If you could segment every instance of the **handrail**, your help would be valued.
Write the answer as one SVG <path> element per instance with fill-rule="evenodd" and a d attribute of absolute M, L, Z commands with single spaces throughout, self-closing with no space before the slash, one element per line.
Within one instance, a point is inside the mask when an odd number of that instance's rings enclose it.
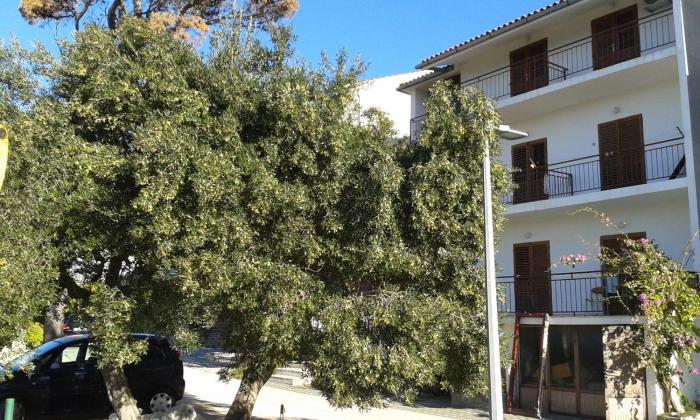
<path fill-rule="evenodd" d="M 463 88 L 478 84 L 487 94 L 495 99 L 520 94 L 541 86 L 533 86 L 529 89 L 513 93 L 510 84 L 510 78 L 506 74 L 514 68 L 518 68 L 529 63 L 547 63 L 547 67 L 553 67 L 563 74 L 545 74 L 548 83 L 567 79 L 571 75 L 594 68 L 593 51 L 593 34 L 585 37 L 551 49 L 544 53 L 511 63 L 468 79 L 460 84 Z M 620 25 L 598 34 L 604 36 L 606 32 L 628 28 L 639 27 L 638 40 L 638 53 L 655 49 L 675 42 L 675 34 L 672 28 L 673 22 L 666 24 L 663 20 L 673 15 L 673 9 L 666 9 L 641 18 L 626 24 Z M 617 63 L 614 59 L 609 64 Z"/>

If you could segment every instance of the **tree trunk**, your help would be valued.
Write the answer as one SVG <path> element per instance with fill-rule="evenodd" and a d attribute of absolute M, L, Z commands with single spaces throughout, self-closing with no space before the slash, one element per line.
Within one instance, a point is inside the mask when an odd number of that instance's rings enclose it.
<path fill-rule="evenodd" d="M 45 315 L 43 341 L 44 343 L 60 337 L 63 335 L 65 302 L 66 293 L 65 291 L 60 295 L 56 304 L 49 307 Z"/>
<path fill-rule="evenodd" d="M 115 412 L 120 420 L 137 420 L 141 418 L 140 412 L 137 406 L 137 403 L 132 394 L 123 368 L 114 368 L 109 367 L 101 369 L 109 399 Z"/>
<path fill-rule="evenodd" d="M 224 420 L 250 420 L 257 396 L 263 386 L 271 376 L 274 370 L 274 366 L 268 366 L 259 370 L 254 368 L 247 368 L 245 371 L 235 398 Z"/>

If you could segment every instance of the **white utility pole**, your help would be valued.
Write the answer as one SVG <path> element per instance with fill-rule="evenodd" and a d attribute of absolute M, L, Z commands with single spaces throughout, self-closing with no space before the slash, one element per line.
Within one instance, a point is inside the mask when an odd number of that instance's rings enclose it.
<path fill-rule="evenodd" d="M 491 186 L 490 155 L 488 140 L 485 146 L 485 152 L 483 160 L 484 203 L 485 262 L 487 305 L 488 350 L 489 366 L 489 382 L 490 420 L 503 420 L 503 412 L 499 336 L 495 270 L 495 259 Z"/>

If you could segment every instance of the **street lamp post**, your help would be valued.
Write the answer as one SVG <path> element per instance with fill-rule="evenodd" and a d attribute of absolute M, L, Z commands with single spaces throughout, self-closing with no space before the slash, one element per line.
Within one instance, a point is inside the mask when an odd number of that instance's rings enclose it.
<path fill-rule="evenodd" d="M 495 273 L 495 258 L 493 224 L 492 205 L 490 159 L 490 154 L 488 142 L 486 142 L 483 164 L 484 198 L 485 263 L 487 306 L 488 351 L 489 365 L 489 382 L 490 420 L 503 420 L 502 388 L 501 381 L 500 354 Z"/>
<path fill-rule="evenodd" d="M 495 268 L 495 259 L 491 185 L 490 153 L 488 140 L 485 145 L 483 161 L 484 207 L 485 271 L 486 279 L 488 348 L 489 368 L 489 385 L 490 419 L 495 420 L 503 420 L 503 407 L 501 373 L 499 336 Z M 527 137 L 528 133 L 513 129 L 507 125 L 500 125 L 497 130 L 500 138 L 508 140 L 514 140 Z"/>

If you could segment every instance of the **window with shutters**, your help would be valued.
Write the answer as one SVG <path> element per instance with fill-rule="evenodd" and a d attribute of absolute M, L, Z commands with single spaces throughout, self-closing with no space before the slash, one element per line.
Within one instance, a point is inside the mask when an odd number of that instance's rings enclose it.
<path fill-rule="evenodd" d="M 625 280 L 623 274 L 614 274 L 610 275 L 608 267 L 602 266 L 602 270 L 607 276 L 605 279 L 605 313 L 608 315 L 618 315 L 627 314 L 635 308 L 637 303 L 636 297 L 626 295 L 621 287 Z M 616 255 L 622 255 L 625 251 L 625 238 L 636 240 L 646 238 L 646 232 L 637 232 L 624 235 L 609 235 L 600 237 L 600 243 L 601 253 Z"/>
<path fill-rule="evenodd" d="M 591 21 L 592 41 L 593 67 L 596 70 L 635 58 L 640 56 L 640 39 L 637 15 L 637 4 Z"/>
<path fill-rule="evenodd" d="M 513 199 L 514 204 L 532 201 L 548 199 L 545 187 L 545 183 L 547 175 L 547 144 L 546 139 L 542 139 L 517 145 L 512 147 L 512 154 L 513 184 L 515 188 Z"/>
<path fill-rule="evenodd" d="M 629 117 L 600 124 L 598 128 L 600 163 L 600 181 L 602 190 L 617 188 L 646 183 L 646 173 L 644 151 L 643 124 L 642 114 Z"/>
<path fill-rule="evenodd" d="M 551 291 L 550 266 L 549 242 L 537 242 L 533 243 L 514 244 L 514 251 L 515 296 L 516 311 L 523 313 L 551 313 Z"/>
<path fill-rule="evenodd" d="M 510 72 L 511 96 L 515 96 L 547 85 L 549 84 L 547 40 L 546 38 L 513 51 L 510 54 Z"/>

